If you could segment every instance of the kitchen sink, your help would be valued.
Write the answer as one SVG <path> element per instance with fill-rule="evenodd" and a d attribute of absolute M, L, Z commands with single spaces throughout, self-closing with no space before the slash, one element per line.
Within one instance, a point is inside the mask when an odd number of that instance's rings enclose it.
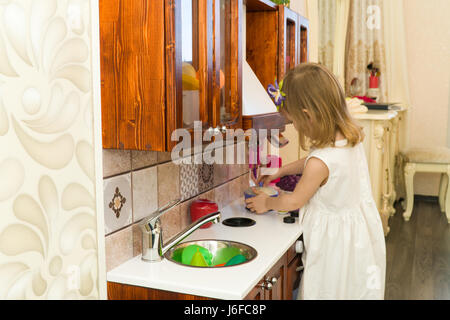
<path fill-rule="evenodd" d="M 198 268 L 223 268 L 242 265 L 251 261 L 257 257 L 257 251 L 252 247 L 242 243 L 232 241 L 218 240 L 198 240 L 196 241 L 191 241 L 178 244 L 165 253 L 165 258 L 173 262 L 184 266 Z M 196 253 L 196 257 L 192 255 Z M 200 253 L 203 259 L 200 257 Z"/>

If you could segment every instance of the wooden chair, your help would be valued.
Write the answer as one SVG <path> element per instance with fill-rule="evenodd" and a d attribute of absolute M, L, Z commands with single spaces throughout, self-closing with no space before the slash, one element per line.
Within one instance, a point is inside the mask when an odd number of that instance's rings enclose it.
<path fill-rule="evenodd" d="M 448 187 L 450 172 L 450 149 L 445 147 L 432 147 L 428 148 L 415 148 L 405 152 L 406 160 L 404 170 L 406 193 L 406 203 L 404 206 L 405 211 L 404 211 L 403 216 L 405 221 L 409 221 L 412 213 L 414 201 L 413 179 L 416 172 L 441 173 L 441 176 L 439 192 L 439 204 L 441 212 L 445 212 L 449 224 L 450 222 L 450 188 Z"/>

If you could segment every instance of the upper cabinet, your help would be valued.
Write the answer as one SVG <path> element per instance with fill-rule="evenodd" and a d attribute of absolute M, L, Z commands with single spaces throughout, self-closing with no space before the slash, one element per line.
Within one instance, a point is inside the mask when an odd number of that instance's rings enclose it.
<path fill-rule="evenodd" d="M 242 28 L 241 24 L 242 14 L 242 0 L 214 0 L 214 19 L 214 80 L 214 91 L 213 109 L 215 117 L 214 126 L 222 129 L 229 128 L 240 128 L 242 125 L 242 96 L 241 92 L 242 88 Z"/>
<path fill-rule="evenodd" d="M 201 121 L 205 128 L 213 125 L 212 106 L 212 94 L 213 74 L 212 70 L 213 62 L 213 46 L 212 42 L 213 26 L 212 22 L 213 16 L 213 7 L 207 0 L 177 0 L 173 1 L 165 1 L 166 7 L 165 27 L 166 49 L 166 95 L 167 109 L 165 122 L 166 128 L 167 151 L 171 149 L 177 142 L 171 140 L 172 131 L 181 128 L 193 131 L 195 121 Z"/>
<path fill-rule="evenodd" d="M 282 79 L 288 71 L 294 68 L 299 64 L 308 61 L 309 22 L 306 18 L 284 6 L 278 6 L 279 18 L 279 23 L 280 27 L 279 31 L 280 35 L 279 48 L 280 55 L 279 64 L 279 78 Z"/>
<path fill-rule="evenodd" d="M 166 144 L 165 133 L 166 105 L 165 94 L 166 90 L 165 77 L 165 53 L 164 30 L 165 11 L 164 0 L 148 1 L 124 0 L 100 0 L 100 7 L 101 82 L 103 148 L 146 150 L 164 150 Z"/>
<path fill-rule="evenodd" d="M 299 43 L 300 39 L 299 16 L 297 13 L 284 6 L 278 6 L 279 24 L 279 50 L 280 54 L 279 63 L 279 79 L 282 79 L 288 71 L 292 69 L 300 62 L 299 57 Z"/>
<path fill-rule="evenodd" d="M 300 40 L 298 46 L 299 44 L 299 62 L 301 63 L 305 63 L 309 61 L 309 39 L 310 33 L 309 24 L 309 20 L 304 17 L 300 15 L 299 16 L 299 28 Z"/>
<path fill-rule="evenodd" d="M 171 141 L 172 131 L 182 128 L 193 131 L 194 121 L 202 121 L 204 131 L 213 128 L 218 130 L 241 127 L 242 50 L 240 13 L 242 8 L 242 0 L 100 0 L 101 73 L 102 85 L 102 104 L 103 148 L 119 149 L 169 151 L 176 145 L 177 141 Z"/>
<path fill-rule="evenodd" d="M 245 53 L 247 62 L 263 87 L 265 89 L 276 80 L 279 82 L 283 79 L 287 72 L 296 66 L 300 63 L 308 61 L 308 45 L 309 27 L 308 20 L 292 10 L 282 5 L 276 5 L 272 2 L 268 0 L 246 0 L 246 46 Z M 285 119 L 277 112 L 274 106 L 274 111 L 270 113 L 256 114 L 247 114 L 247 110 L 245 110 L 244 121 L 244 129 L 252 128 L 261 129 L 279 129 L 283 131 L 286 123 Z M 246 98 L 246 104 L 251 103 Z"/>
<path fill-rule="evenodd" d="M 201 121 L 204 131 L 221 132 L 228 128 L 259 128 L 273 124 L 277 125 L 285 123 L 277 112 L 273 119 L 264 115 L 258 125 L 252 117 L 242 116 L 242 75 L 244 56 L 264 88 L 284 76 L 286 72 L 301 62 L 307 61 L 308 49 L 308 21 L 291 10 L 267 0 L 100 0 L 100 25 L 103 147 L 107 149 L 170 151 L 178 142 L 170 140 L 175 129 L 193 130 L 195 121 Z"/>

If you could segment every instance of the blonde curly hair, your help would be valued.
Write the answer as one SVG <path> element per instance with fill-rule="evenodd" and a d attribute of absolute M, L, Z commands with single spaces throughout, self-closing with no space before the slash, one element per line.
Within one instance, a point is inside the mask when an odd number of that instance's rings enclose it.
<path fill-rule="evenodd" d="M 305 151 L 309 147 L 318 148 L 322 148 L 334 145 L 337 131 L 341 132 L 351 146 L 354 146 L 364 140 L 364 134 L 361 126 L 359 126 L 350 114 L 347 107 L 344 92 L 339 82 L 334 75 L 323 66 L 315 63 L 304 63 L 289 71 L 283 81 L 283 85 L 282 90 L 286 96 L 283 106 L 280 111 L 290 120 L 292 120 L 299 133 L 299 141 L 301 146 Z"/>

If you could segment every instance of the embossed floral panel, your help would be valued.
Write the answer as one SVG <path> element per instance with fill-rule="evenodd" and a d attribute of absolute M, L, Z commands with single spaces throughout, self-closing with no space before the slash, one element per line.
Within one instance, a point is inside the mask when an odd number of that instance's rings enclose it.
<path fill-rule="evenodd" d="M 100 108 L 98 87 L 98 49 L 96 43 L 98 21 L 91 21 L 91 16 L 98 16 L 98 1 L 76 0 L 0 0 L 0 299 L 96 299 L 105 297 L 102 194 L 96 194 L 96 190 L 101 190 L 101 154 L 97 151 L 101 144 L 98 133 Z"/>

